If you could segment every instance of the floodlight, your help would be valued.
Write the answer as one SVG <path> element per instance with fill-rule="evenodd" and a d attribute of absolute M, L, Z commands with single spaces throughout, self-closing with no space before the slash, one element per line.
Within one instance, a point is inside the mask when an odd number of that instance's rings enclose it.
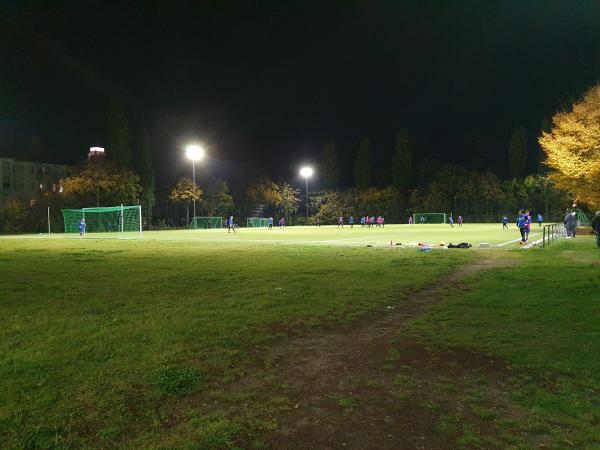
<path fill-rule="evenodd" d="M 194 161 L 202 159 L 204 155 L 204 150 L 201 146 L 197 145 L 188 145 L 185 150 L 186 155 L 190 160 Z"/>
<path fill-rule="evenodd" d="M 300 169 L 300 175 L 306 178 L 310 177 L 313 173 L 313 169 L 310 167 L 304 167 Z"/>

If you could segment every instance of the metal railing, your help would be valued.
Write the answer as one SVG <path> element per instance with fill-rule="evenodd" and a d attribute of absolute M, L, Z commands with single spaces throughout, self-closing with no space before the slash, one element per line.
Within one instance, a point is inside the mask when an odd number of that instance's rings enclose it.
<path fill-rule="evenodd" d="M 565 235 L 565 229 L 562 223 L 552 224 L 544 225 L 543 228 L 542 249 L 559 239 L 563 238 Z"/>

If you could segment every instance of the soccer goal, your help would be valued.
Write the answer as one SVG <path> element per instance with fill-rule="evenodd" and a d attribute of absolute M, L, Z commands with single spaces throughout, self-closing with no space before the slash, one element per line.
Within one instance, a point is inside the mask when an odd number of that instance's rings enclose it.
<path fill-rule="evenodd" d="M 217 216 L 212 217 L 206 216 L 208 217 L 194 217 L 190 224 L 190 229 L 218 229 L 222 228 L 222 217 L 215 217 Z"/>
<path fill-rule="evenodd" d="M 268 218 L 262 218 L 250 217 L 252 218 L 247 218 L 247 227 L 268 227 Z"/>
<path fill-rule="evenodd" d="M 591 227 L 590 221 L 588 219 L 586 214 L 580 209 L 572 208 L 574 209 L 568 209 L 567 212 L 572 213 L 570 212 L 575 212 L 576 213 L 577 221 L 577 226 L 580 227 Z"/>
<path fill-rule="evenodd" d="M 83 221 L 85 224 L 85 235 L 91 235 L 95 238 L 142 238 L 142 225 L 141 206 L 122 206 L 72 209 L 62 209 L 65 233 L 66 237 L 80 237 Z"/>
<path fill-rule="evenodd" d="M 413 213 L 413 223 L 418 224 L 434 224 L 447 223 L 446 213 Z"/>

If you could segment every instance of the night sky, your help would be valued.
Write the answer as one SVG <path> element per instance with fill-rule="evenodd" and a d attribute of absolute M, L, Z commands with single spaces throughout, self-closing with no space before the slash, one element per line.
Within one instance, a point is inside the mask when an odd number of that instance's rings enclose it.
<path fill-rule="evenodd" d="M 211 157 L 204 170 L 228 178 L 244 178 L 265 172 L 277 179 L 294 176 L 299 162 L 319 161 L 323 139 L 335 137 L 346 183 L 350 183 L 355 152 L 361 135 L 372 138 L 376 172 L 387 182 L 394 137 L 399 128 L 408 128 L 417 159 L 436 158 L 474 168 L 490 168 L 502 175 L 506 173 L 506 148 L 514 127 L 526 126 L 533 158 L 541 121 L 600 78 L 600 1 L 577 0 L 557 1 L 266 1 L 180 1 L 116 2 L 80 0 L 69 2 L 0 1 L 0 155 L 26 158 L 31 149 L 31 135 L 40 135 L 42 160 L 69 163 L 84 156 L 89 145 L 103 145 L 103 114 L 110 96 L 118 95 L 126 103 L 133 129 L 150 129 L 159 183 L 167 183 L 190 170 L 181 154 L 184 143 L 195 138 L 207 144 Z"/>

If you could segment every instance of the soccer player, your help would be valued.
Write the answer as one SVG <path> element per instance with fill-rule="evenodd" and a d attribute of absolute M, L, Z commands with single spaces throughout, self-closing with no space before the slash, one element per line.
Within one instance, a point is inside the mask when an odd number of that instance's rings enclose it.
<path fill-rule="evenodd" d="M 526 235 L 526 242 L 528 241 L 531 228 L 532 219 L 531 214 L 529 210 L 528 209 L 525 213 L 526 219 L 525 229 Z"/>
<path fill-rule="evenodd" d="M 235 234 L 236 231 L 234 225 L 234 220 L 233 216 L 230 216 L 228 220 L 227 219 L 228 232 L 229 234 L 232 230 Z"/>
<path fill-rule="evenodd" d="M 542 225 L 543 219 L 543 215 L 542 217 L 541 213 L 538 213 L 537 219 L 539 227 L 543 226 Z"/>
<path fill-rule="evenodd" d="M 411 216 L 410 215 L 408 219 L 408 223 L 411 227 L 413 224 L 413 217 Z"/>
<path fill-rule="evenodd" d="M 272 229 L 273 225 L 273 219 L 274 218 L 270 217 L 268 219 L 268 229 Z"/>
<path fill-rule="evenodd" d="M 321 222 L 320 218 L 316 218 L 315 223 L 317 228 L 320 228 Z"/>
<path fill-rule="evenodd" d="M 365 218 L 365 223 L 367 228 L 371 227 L 370 226 L 370 217 L 367 215 Z"/>
<path fill-rule="evenodd" d="M 509 220 L 507 216 L 503 216 L 502 220 L 503 228 L 504 229 L 508 229 L 508 225 L 507 225 Z"/>
<path fill-rule="evenodd" d="M 280 228 L 285 227 L 285 219 L 283 216 L 279 221 L 279 226 Z"/>
<path fill-rule="evenodd" d="M 450 216 L 449 219 L 449 224 L 453 229 L 454 227 L 454 220 L 452 216 Z"/>
<path fill-rule="evenodd" d="M 360 218 L 361 227 L 365 228 L 363 227 L 365 227 L 366 220 L 364 216 Z"/>
<path fill-rule="evenodd" d="M 381 226 L 384 227 L 385 225 L 385 219 L 382 215 L 381 220 Z"/>
<path fill-rule="evenodd" d="M 520 245 L 526 243 L 526 226 L 527 218 L 523 210 L 520 210 L 517 217 L 516 226 L 517 226 L 519 230 L 521 235 L 521 239 L 519 242 Z"/>
<path fill-rule="evenodd" d="M 351 228 L 353 228 L 354 223 L 354 219 L 352 215 L 351 215 L 348 220 L 348 222 Z"/>
<path fill-rule="evenodd" d="M 459 214 L 457 221 L 458 219 L 458 223 L 459 227 L 462 227 L 463 221 L 463 217 L 460 215 Z"/>
<path fill-rule="evenodd" d="M 369 226 L 372 227 L 376 226 L 375 225 L 375 217 L 373 216 L 370 217 L 370 222 Z"/>
<path fill-rule="evenodd" d="M 344 220 L 343 216 L 340 216 L 338 220 L 338 228 L 341 227 L 343 228 L 344 226 Z"/>
<path fill-rule="evenodd" d="M 79 228 L 80 238 L 84 238 L 85 237 L 86 225 L 85 218 L 82 218 L 79 223 Z"/>

